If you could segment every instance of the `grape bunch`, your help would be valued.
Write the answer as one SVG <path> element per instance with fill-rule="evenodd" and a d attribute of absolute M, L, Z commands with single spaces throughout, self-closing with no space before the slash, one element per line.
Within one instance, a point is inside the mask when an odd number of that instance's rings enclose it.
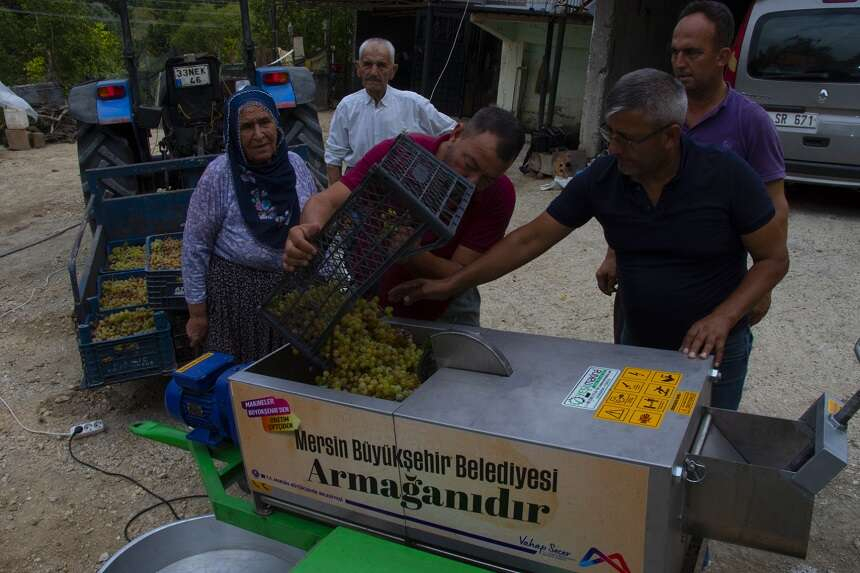
<path fill-rule="evenodd" d="M 126 306 L 147 304 L 147 299 L 146 282 L 144 277 L 130 277 L 130 278 L 118 280 L 107 280 L 101 283 L 101 296 L 99 300 L 99 306 L 103 309 L 112 309 Z"/>
<path fill-rule="evenodd" d="M 181 268 L 181 259 L 182 239 L 165 238 L 152 240 L 150 247 L 151 251 L 150 254 L 149 269 L 154 270 L 172 270 Z"/>
<path fill-rule="evenodd" d="M 275 315 L 283 326 L 295 335 L 300 337 L 310 343 L 322 335 L 326 328 L 333 320 L 346 299 L 345 295 L 334 282 L 329 282 L 301 291 L 297 289 L 282 293 L 272 298 L 266 308 Z"/>
<path fill-rule="evenodd" d="M 108 271 L 125 271 L 129 270 L 142 269 L 145 263 L 144 245 L 132 245 L 124 244 L 113 247 L 108 257 Z"/>
<path fill-rule="evenodd" d="M 390 325 L 384 318 L 391 315 L 392 310 L 389 306 L 383 313 L 377 298 L 369 300 L 360 298 L 352 310 L 343 316 L 335 328 L 331 339 L 327 342 L 324 354 L 334 366 L 316 377 L 315 382 L 321 386 L 384 399 L 401 401 L 410 395 L 421 383 L 417 371 L 422 352 L 407 333 Z"/>
<path fill-rule="evenodd" d="M 124 310 L 102 317 L 95 326 L 92 340 L 96 342 L 115 339 L 155 330 L 155 319 L 152 309 L 137 309 L 135 310 Z"/>

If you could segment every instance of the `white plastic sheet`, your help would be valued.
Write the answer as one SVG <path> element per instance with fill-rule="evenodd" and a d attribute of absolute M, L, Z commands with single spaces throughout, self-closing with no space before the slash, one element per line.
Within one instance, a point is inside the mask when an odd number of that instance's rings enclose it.
<path fill-rule="evenodd" d="M 0 81 L 0 108 L 9 108 L 22 110 L 35 120 L 39 117 L 36 112 L 24 99 L 17 95 L 9 88 Z"/>

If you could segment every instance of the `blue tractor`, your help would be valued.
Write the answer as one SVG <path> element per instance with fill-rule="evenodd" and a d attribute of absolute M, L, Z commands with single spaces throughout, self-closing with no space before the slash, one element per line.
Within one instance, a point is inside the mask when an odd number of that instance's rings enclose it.
<path fill-rule="evenodd" d="M 305 159 L 322 188 L 327 184 L 321 128 L 313 103 L 315 88 L 312 74 L 307 68 L 281 66 L 255 67 L 255 48 L 251 38 L 248 1 L 240 0 L 245 58 L 244 66 L 223 66 L 215 56 L 192 54 L 169 58 L 159 76 L 157 105 L 149 106 L 143 104 L 135 54 L 132 44 L 127 2 L 118 2 L 127 78 L 93 81 L 72 88 L 69 95 L 70 112 L 78 123 L 77 146 L 85 203 L 90 198 L 85 172 L 94 168 L 117 167 L 154 161 L 215 154 L 223 151 L 222 121 L 224 100 L 240 86 L 247 83 L 261 87 L 272 95 L 278 106 L 288 145 L 295 146 L 304 145 Z M 105 198 L 153 192 L 160 188 L 181 188 L 189 186 L 187 181 L 167 181 L 125 174 L 103 181 Z M 164 135 L 157 141 L 158 151 L 153 155 L 151 143 L 153 132 Z"/>

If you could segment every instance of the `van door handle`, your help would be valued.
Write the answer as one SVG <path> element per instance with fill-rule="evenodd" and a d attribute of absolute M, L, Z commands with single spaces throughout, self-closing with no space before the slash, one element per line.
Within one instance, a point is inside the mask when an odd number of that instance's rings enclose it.
<path fill-rule="evenodd" d="M 803 138 L 803 144 L 807 146 L 813 147 L 817 147 L 821 148 L 828 147 L 830 142 L 830 138 L 820 137 L 812 137 L 808 136 Z"/>

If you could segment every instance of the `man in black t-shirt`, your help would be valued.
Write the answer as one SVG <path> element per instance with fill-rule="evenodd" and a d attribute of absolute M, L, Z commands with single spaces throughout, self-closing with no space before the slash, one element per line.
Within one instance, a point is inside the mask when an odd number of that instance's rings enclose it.
<path fill-rule="evenodd" d="M 600 129 L 609 146 L 610 156 L 596 160 L 585 172 L 574 178 L 542 215 L 513 232 L 472 264 L 447 279 L 410 281 L 393 290 L 390 296 L 410 302 L 424 298 L 448 298 L 463 290 L 495 279 L 530 261 L 594 217 L 601 223 L 609 246 L 616 251 L 619 276 L 624 280 L 623 302 L 628 315 L 621 343 L 665 349 L 679 349 L 691 358 L 705 359 L 714 353 L 714 365 L 722 370 L 723 383 L 713 387 L 712 406 L 736 408 L 740 398 L 750 352 L 748 311 L 783 278 L 788 268 L 786 241 L 774 216 L 774 207 L 758 175 L 741 159 L 722 150 L 698 144 L 680 135 L 686 112 L 686 96 L 683 86 L 669 74 L 648 68 L 623 75 L 607 97 L 606 125 Z M 746 270 L 746 252 L 752 254 L 753 266 Z"/>

